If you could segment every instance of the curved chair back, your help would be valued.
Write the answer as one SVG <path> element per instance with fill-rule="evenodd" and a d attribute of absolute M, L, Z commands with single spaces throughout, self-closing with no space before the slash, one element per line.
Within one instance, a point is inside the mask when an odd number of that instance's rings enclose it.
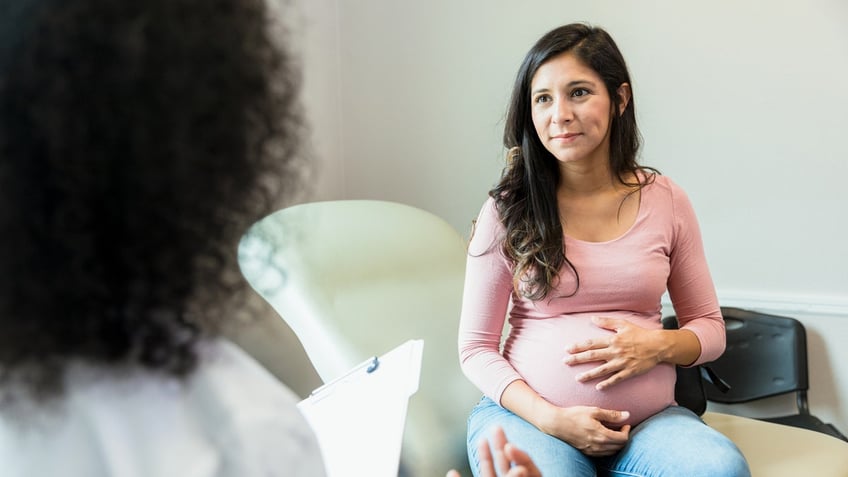
<path fill-rule="evenodd" d="M 729 404 L 746 402 L 792 392 L 804 393 L 803 405 L 806 410 L 806 394 L 809 387 L 805 330 L 800 321 L 792 318 L 727 307 L 722 307 L 727 335 L 727 347 L 725 353 L 712 364 L 716 372 L 730 383 L 730 389 L 726 392 L 721 392 L 711 387 L 706 388 L 708 400 Z"/>
<path fill-rule="evenodd" d="M 266 299 L 295 332 L 322 379 L 327 383 L 370 357 L 384 353 L 410 339 L 424 339 L 424 353 L 419 391 L 411 397 L 405 435 L 404 464 L 416 475 L 439 475 L 451 467 L 464 467 L 467 414 L 480 395 L 460 371 L 457 353 L 457 334 L 466 259 L 464 238 L 444 220 L 428 212 L 404 204 L 367 200 L 345 200 L 302 204 L 278 211 L 255 224 L 242 239 L 239 253 L 242 270 L 250 284 Z"/>

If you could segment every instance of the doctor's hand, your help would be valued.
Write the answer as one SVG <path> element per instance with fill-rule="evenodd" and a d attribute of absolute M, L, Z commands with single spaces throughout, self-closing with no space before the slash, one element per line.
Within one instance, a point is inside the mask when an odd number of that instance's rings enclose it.
<path fill-rule="evenodd" d="M 497 477 L 497 471 L 504 477 L 541 477 L 541 474 L 530 457 L 523 451 L 508 442 L 504 433 L 500 427 L 496 427 L 491 438 L 491 450 L 489 440 L 482 439 L 478 445 L 478 454 L 480 461 L 480 477 Z M 451 469 L 445 477 L 461 477 L 457 471 Z"/>
<path fill-rule="evenodd" d="M 669 334 L 679 330 L 655 330 L 642 328 L 624 319 L 601 317 L 593 317 L 592 321 L 596 326 L 615 332 L 609 336 L 591 339 L 571 346 L 566 350 L 569 354 L 562 361 L 567 365 L 572 365 L 596 362 L 602 362 L 596 367 L 577 376 L 578 381 L 585 382 L 601 378 L 606 378 L 596 384 L 597 390 L 602 390 L 626 379 L 643 374 L 659 364 L 672 345 Z"/>

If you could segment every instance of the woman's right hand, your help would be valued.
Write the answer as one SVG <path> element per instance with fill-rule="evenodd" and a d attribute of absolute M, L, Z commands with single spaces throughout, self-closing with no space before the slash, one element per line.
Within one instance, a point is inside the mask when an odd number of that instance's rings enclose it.
<path fill-rule="evenodd" d="M 501 405 L 532 424 L 543 432 L 564 441 L 585 454 L 592 457 L 607 456 L 614 454 L 623 448 L 629 439 L 630 425 L 622 424 L 630 417 L 627 411 L 608 410 L 589 406 L 557 407 L 544 399 L 523 380 L 515 380 L 507 386 L 501 397 Z"/>
<path fill-rule="evenodd" d="M 628 411 L 609 410 L 588 406 L 577 406 L 562 408 L 551 406 L 550 416 L 541 420 L 539 427 L 542 431 L 566 442 L 588 456 L 596 457 L 613 455 L 620 450 L 627 444 L 631 425 L 619 425 L 629 417 Z"/>

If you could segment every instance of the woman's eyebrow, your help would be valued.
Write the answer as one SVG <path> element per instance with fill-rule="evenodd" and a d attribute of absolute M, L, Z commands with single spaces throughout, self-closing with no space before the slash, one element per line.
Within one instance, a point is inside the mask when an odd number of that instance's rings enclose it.
<path fill-rule="evenodd" d="M 594 86 L 595 82 L 588 80 L 580 79 L 582 80 L 576 80 L 572 81 L 567 84 L 568 87 L 572 87 L 586 85 Z"/>
<path fill-rule="evenodd" d="M 594 81 L 583 79 L 574 80 L 566 84 L 566 88 L 571 88 L 579 86 L 596 86 L 596 83 Z M 538 88 L 531 91 L 531 96 L 541 93 L 548 92 L 552 89 L 547 87 Z"/>

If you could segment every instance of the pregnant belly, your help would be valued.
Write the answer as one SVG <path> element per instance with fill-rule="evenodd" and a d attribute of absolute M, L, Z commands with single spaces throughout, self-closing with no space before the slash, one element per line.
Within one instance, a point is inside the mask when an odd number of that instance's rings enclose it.
<path fill-rule="evenodd" d="M 601 391 L 594 388 L 601 379 L 584 382 L 577 381 L 577 375 L 597 367 L 601 362 L 568 366 L 562 360 L 568 354 L 565 350 L 571 345 L 592 338 L 608 336 L 613 332 L 596 327 L 587 316 L 571 316 L 559 318 L 550 318 L 542 320 L 523 320 L 523 326 L 513 329 L 504 351 L 505 357 L 530 386 L 546 400 L 559 407 L 582 406 L 593 406 L 605 409 L 630 412 L 629 424 L 635 425 L 674 403 L 674 384 L 676 377 L 674 366 L 664 362 L 646 373 L 623 381 Z M 627 317 L 638 326 L 653 327 L 653 323 L 646 323 Z"/>

